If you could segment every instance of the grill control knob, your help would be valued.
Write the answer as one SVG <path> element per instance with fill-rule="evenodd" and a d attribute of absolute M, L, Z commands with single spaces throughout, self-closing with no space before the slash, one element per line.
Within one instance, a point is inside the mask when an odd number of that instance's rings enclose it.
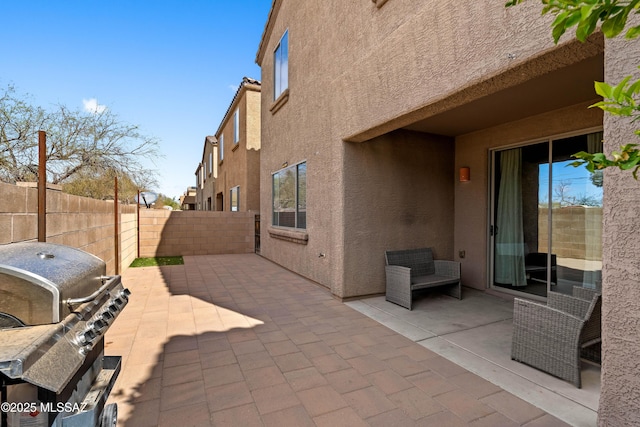
<path fill-rule="evenodd" d="M 119 307 L 115 303 L 111 303 L 107 308 L 112 315 L 118 311 L 119 311 Z"/>
<path fill-rule="evenodd" d="M 107 309 L 104 310 L 100 316 L 102 320 L 103 320 L 107 323 L 113 319 L 114 317 L 112 313 Z"/>
<path fill-rule="evenodd" d="M 96 337 L 96 335 L 94 331 L 90 330 L 86 330 L 83 332 L 78 334 L 78 340 L 80 344 L 80 345 L 84 346 L 90 344 Z"/>
<path fill-rule="evenodd" d="M 100 317 L 92 322 L 90 322 L 89 327 L 95 331 L 99 331 L 103 329 L 107 326 L 107 323 L 103 320 Z"/>
<path fill-rule="evenodd" d="M 124 303 L 122 299 L 118 297 L 117 297 L 112 300 L 116 305 L 120 307 L 124 305 Z"/>
<path fill-rule="evenodd" d="M 129 298 L 128 298 L 131 293 L 128 288 L 125 288 L 120 291 L 119 290 L 118 296 L 124 300 L 125 302 L 128 301 Z"/>

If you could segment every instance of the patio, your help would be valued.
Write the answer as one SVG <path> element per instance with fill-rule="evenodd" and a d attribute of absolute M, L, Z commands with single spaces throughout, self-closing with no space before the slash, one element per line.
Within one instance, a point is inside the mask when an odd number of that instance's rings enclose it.
<path fill-rule="evenodd" d="M 106 335 L 106 354 L 123 355 L 123 368 L 109 400 L 119 404 L 119 426 L 295 425 L 340 426 L 375 425 L 492 426 L 594 426 L 598 369 L 583 372 L 584 387 L 581 391 L 525 366 L 505 368 L 492 358 L 508 345 L 510 302 L 469 290 L 462 301 L 436 295 L 420 298 L 412 313 L 378 298 L 340 303 L 323 288 L 256 255 L 185 256 L 185 266 L 128 268 L 122 279 L 133 292 L 129 305 Z M 482 378 L 487 371 L 494 374 L 490 382 Z M 451 303 L 463 309 L 457 314 Z"/>

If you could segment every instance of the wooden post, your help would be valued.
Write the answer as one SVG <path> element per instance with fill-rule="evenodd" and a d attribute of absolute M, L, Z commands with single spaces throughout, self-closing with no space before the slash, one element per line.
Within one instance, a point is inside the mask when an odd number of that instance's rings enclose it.
<path fill-rule="evenodd" d="M 117 174 L 114 178 L 114 230 L 115 230 L 114 234 L 115 262 L 115 274 L 120 274 L 120 255 L 119 232 L 119 206 L 118 183 Z"/>
<path fill-rule="evenodd" d="M 46 242 L 46 189 L 47 185 L 46 168 L 46 132 L 42 131 L 38 131 L 39 153 L 38 178 L 38 242 Z"/>
<path fill-rule="evenodd" d="M 138 197 L 136 203 L 137 224 L 137 258 L 140 258 L 140 192 L 138 189 Z"/>

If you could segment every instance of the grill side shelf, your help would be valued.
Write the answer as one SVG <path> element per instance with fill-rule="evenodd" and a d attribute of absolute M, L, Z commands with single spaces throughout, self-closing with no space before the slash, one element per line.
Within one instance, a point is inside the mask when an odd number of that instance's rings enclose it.
<path fill-rule="evenodd" d="M 57 337 L 64 333 L 64 328 L 62 324 L 51 324 L 0 330 L 0 372 L 9 378 L 18 379 L 50 349 Z"/>

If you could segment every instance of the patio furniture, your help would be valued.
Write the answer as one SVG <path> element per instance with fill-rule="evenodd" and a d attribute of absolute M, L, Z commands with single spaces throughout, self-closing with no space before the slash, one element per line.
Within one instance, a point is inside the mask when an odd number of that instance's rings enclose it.
<path fill-rule="evenodd" d="M 517 298 L 514 300 L 513 333 L 511 359 L 526 364 L 572 383 L 578 388 L 581 388 L 581 352 L 589 347 L 599 344 L 601 340 L 601 296 L 599 292 L 579 287 L 573 287 L 573 296 L 549 291 L 547 305 Z"/>
<path fill-rule="evenodd" d="M 541 281 L 546 282 L 547 278 L 547 253 L 534 252 L 525 254 L 525 272 L 528 278 Z M 557 284 L 557 258 L 555 254 L 551 254 L 551 283 Z"/>
<path fill-rule="evenodd" d="M 454 261 L 434 260 L 431 248 L 391 251 L 385 251 L 386 293 L 386 300 L 412 310 L 412 290 L 436 287 L 443 287 L 446 294 L 461 299 L 460 263 Z"/>

